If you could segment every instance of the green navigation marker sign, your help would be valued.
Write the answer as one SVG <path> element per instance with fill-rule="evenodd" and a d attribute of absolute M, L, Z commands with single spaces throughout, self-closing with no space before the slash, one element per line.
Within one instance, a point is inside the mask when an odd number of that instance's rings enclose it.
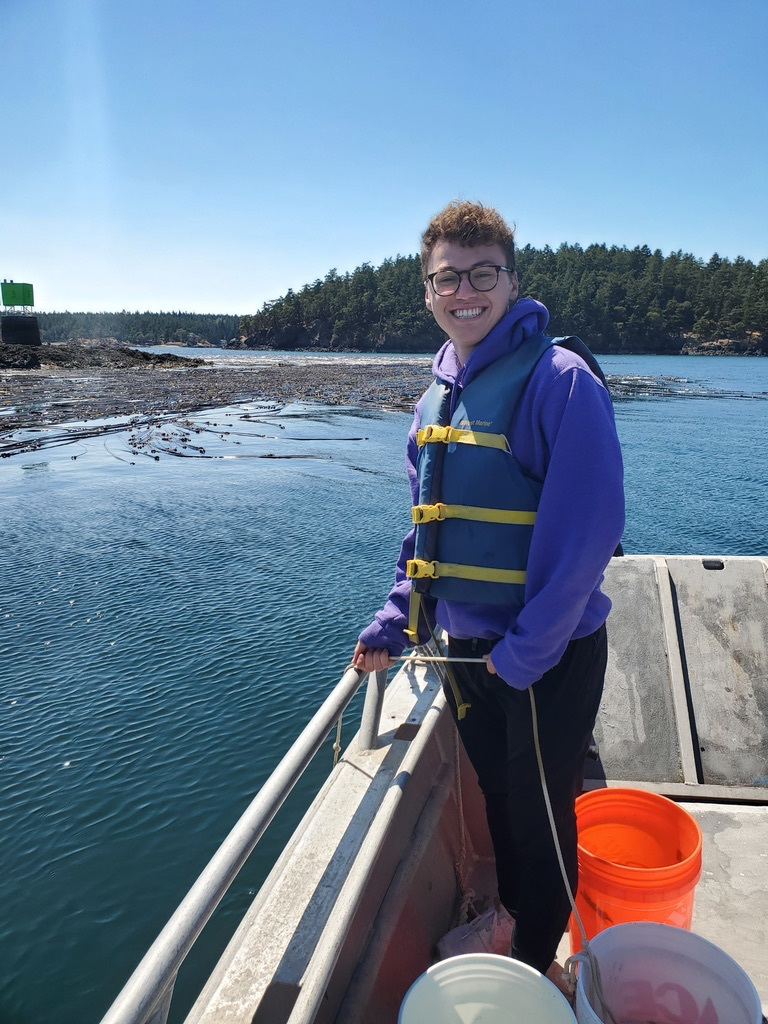
<path fill-rule="evenodd" d="M 16 283 L 12 281 L 3 281 L 0 285 L 3 306 L 34 306 L 33 285 L 28 283 Z"/>

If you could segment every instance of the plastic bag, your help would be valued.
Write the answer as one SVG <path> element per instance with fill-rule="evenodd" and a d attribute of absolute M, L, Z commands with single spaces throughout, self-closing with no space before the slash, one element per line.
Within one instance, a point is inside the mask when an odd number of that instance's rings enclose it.
<path fill-rule="evenodd" d="M 437 942 L 437 953 L 440 960 L 463 954 L 483 952 L 509 956 L 516 923 L 504 906 L 497 903 L 492 908 L 465 924 L 452 929 Z"/>

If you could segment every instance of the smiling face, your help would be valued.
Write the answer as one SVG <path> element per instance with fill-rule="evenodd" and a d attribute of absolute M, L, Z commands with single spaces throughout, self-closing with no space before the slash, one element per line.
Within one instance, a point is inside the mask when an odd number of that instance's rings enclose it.
<path fill-rule="evenodd" d="M 501 272 L 496 287 L 488 292 L 477 291 L 472 287 L 466 274 L 462 278 L 457 292 L 448 296 L 436 295 L 430 284 L 426 282 L 425 301 L 439 326 L 451 338 L 460 361 L 464 364 L 474 348 L 502 318 L 517 297 L 518 291 L 517 275 Z M 467 247 L 457 243 L 443 240 L 436 243 L 430 255 L 428 273 L 445 270 L 467 271 L 477 266 L 487 265 L 506 266 L 505 254 L 498 244 Z"/>

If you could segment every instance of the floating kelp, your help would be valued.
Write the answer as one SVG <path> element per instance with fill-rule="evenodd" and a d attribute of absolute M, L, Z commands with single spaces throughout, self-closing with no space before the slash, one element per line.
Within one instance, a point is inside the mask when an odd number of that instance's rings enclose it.
<path fill-rule="evenodd" d="M 270 442 L 303 444 L 366 441 L 366 436 L 296 436 L 285 433 L 285 425 L 270 421 L 260 422 L 255 409 L 237 408 L 221 411 L 221 423 L 210 420 L 199 421 L 189 416 L 177 417 L 166 415 L 102 421 L 62 428 L 58 426 L 26 428 L 0 432 L 0 458 L 8 458 L 43 450 L 79 444 L 105 435 L 114 435 L 122 441 L 122 446 L 103 444 L 104 451 L 117 460 L 134 464 L 139 456 L 159 461 L 163 457 L 208 459 L 328 459 L 327 455 L 305 452 L 248 451 L 236 453 L 220 451 L 222 445 L 242 446 L 249 441 L 257 443 Z M 232 429 L 242 423 L 270 428 L 264 431 Z M 268 405 L 265 412 L 271 417 L 280 414 L 279 406 Z M 89 449 L 83 447 L 73 460 Z"/>

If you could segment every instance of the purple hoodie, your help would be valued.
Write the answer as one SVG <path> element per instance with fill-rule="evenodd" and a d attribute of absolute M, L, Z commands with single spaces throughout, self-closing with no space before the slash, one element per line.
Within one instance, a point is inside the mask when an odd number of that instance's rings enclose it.
<path fill-rule="evenodd" d="M 553 346 L 539 360 L 515 412 L 508 435 L 511 451 L 525 473 L 544 482 L 528 559 L 524 607 L 516 614 L 503 605 L 483 605 L 440 600 L 436 603 L 436 622 L 453 637 L 499 639 L 490 656 L 500 677 L 519 690 L 530 686 L 559 661 L 569 641 L 593 633 L 607 618 L 611 601 L 599 590 L 605 568 L 620 540 L 624 525 L 623 466 L 610 398 L 604 387 L 579 356 L 560 346 Z M 433 364 L 434 376 L 453 387 L 452 408 L 462 388 L 491 363 L 524 345 L 526 338 L 545 331 L 550 315 L 540 302 L 527 298 L 519 300 L 473 351 L 462 369 L 450 340 L 438 351 Z M 403 653 L 411 585 L 405 574 L 405 562 L 413 556 L 414 534 L 413 530 L 405 537 L 398 562 L 395 583 L 385 606 L 358 638 L 369 648 L 387 648 L 394 656 Z M 420 402 L 408 439 L 407 466 L 414 504 L 418 501 L 416 432 Z"/>

